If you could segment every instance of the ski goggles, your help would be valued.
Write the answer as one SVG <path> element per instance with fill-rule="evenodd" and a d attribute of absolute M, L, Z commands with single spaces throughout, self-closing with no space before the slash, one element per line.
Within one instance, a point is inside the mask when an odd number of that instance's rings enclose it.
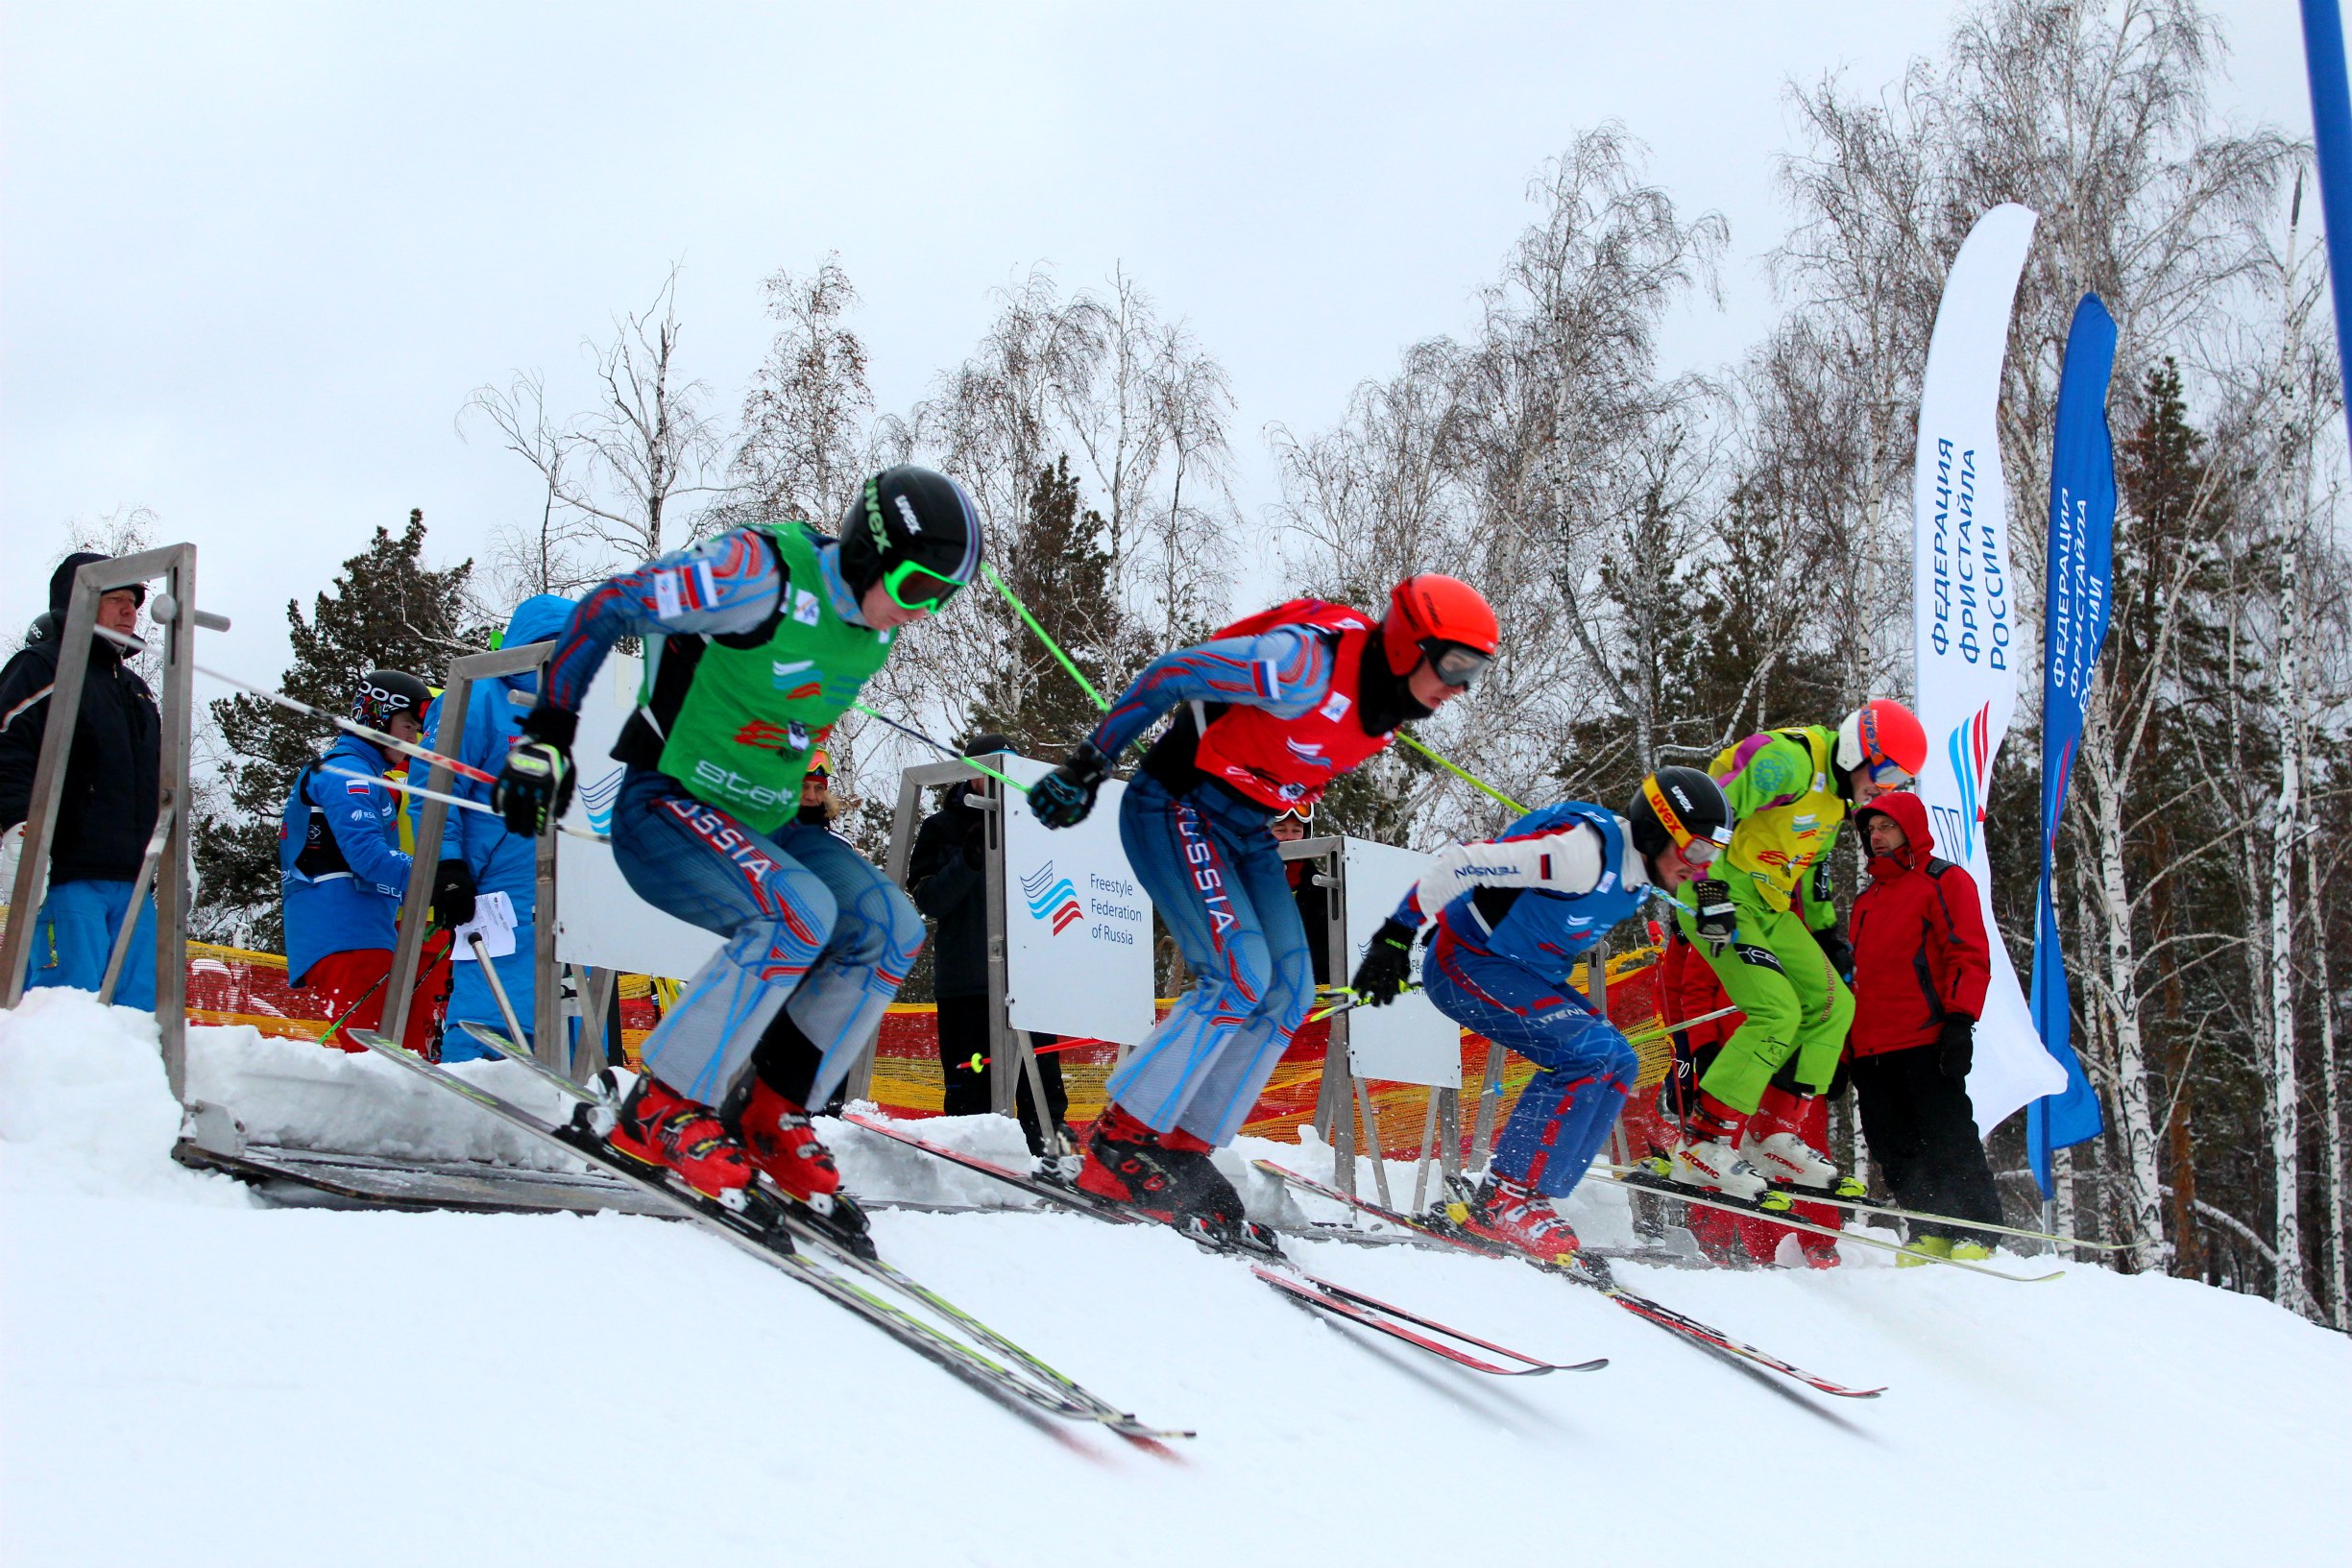
<path fill-rule="evenodd" d="M 1312 804 L 1286 808 L 1276 812 L 1273 821 L 1278 822 L 1289 821 L 1297 823 L 1302 827 L 1312 827 L 1314 808 Z"/>
<path fill-rule="evenodd" d="M 1642 794 L 1661 825 L 1664 827 L 1684 859 L 1693 867 L 1704 867 L 1713 862 L 1728 845 L 1732 834 L 1729 828 L 1718 827 L 1708 836 L 1693 835 L 1676 811 L 1670 800 L 1652 776 L 1642 783 Z"/>
<path fill-rule="evenodd" d="M 905 561 L 891 567 L 884 574 L 883 583 L 891 600 L 903 609 L 934 612 L 965 585 L 964 581 L 936 573 L 910 561 Z"/>
<path fill-rule="evenodd" d="M 1455 689 L 1466 688 L 1476 680 L 1492 661 L 1492 655 L 1462 643 L 1433 639 L 1420 643 L 1420 649 L 1433 673 L 1443 685 Z"/>
<path fill-rule="evenodd" d="M 1915 782 L 1912 775 L 1891 760 L 1865 760 L 1864 770 L 1871 782 L 1881 790 L 1900 790 Z"/>

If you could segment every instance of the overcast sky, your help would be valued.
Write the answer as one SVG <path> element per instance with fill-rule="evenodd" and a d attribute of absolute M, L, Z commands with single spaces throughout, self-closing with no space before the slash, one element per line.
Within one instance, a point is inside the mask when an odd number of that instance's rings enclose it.
<path fill-rule="evenodd" d="M 1410 341 L 1472 325 L 1471 300 L 1530 217 L 1526 181 L 1581 129 L 1615 117 L 1653 148 L 1652 174 L 1688 212 L 1720 209 L 1733 229 L 1726 309 L 1686 312 L 1668 336 L 1669 368 L 1723 366 L 1767 330 L 1774 309 L 1758 262 L 1782 232 L 1772 158 L 1793 144 L 1782 89 L 1833 70 L 1875 91 L 1912 55 L 1936 51 L 1955 8 L 1928 2 L 1487 5 L 560 6 L 556 5 L 0 8 L 0 645 L 37 612 L 66 519 L 143 504 L 201 549 L 201 600 L 237 619 L 206 658 L 260 678 L 283 668 L 285 600 L 314 594 L 375 527 L 424 507 L 437 563 L 482 551 L 491 528 L 535 515 L 534 476 L 480 432 L 461 441 L 453 420 L 475 386 L 543 369 L 559 414 L 589 399 L 582 342 L 649 298 L 677 260 L 685 359 L 730 419 L 770 335 L 758 281 L 837 252 L 860 291 L 878 404 L 902 412 L 976 344 L 996 290 L 1042 261 L 1076 288 L 1124 267 L 1230 370 L 1243 516 L 1256 528 L 1273 494 L 1264 426 L 1320 429 Z M 2223 115 L 2309 134 L 2294 5 L 2219 5 L 2232 48 Z"/>

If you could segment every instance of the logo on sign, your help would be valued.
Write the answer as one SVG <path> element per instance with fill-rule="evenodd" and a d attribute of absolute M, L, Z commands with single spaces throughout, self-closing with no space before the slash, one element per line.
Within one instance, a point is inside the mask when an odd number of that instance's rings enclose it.
<path fill-rule="evenodd" d="M 1982 824 L 1990 760 L 1989 702 L 1949 734 L 1947 747 L 1959 796 L 1958 827 L 1961 845 L 1960 863 L 1967 864 L 1973 859 L 1976 834 Z"/>
<path fill-rule="evenodd" d="M 1067 877 L 1056 878 L 1053 862 L 1049 859 L 1036 870 L 1021 879 L 1022 892 L 1032 918 L 1050 925 L 1055 935 L 1084 918 L 1073 884 Z"/>

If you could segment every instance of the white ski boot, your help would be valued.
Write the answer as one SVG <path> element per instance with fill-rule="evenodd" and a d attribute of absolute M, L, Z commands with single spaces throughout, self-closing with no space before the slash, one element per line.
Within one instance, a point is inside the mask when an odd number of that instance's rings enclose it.
<path fill-rule="evenodd" d="M 1841 1173 L 1832 1161 L 1790 1131 L 1778 1131 L 1760 1139 L 1751 1136 L 1742 1143 L 1739 1152 L 1758 1173 L 1771 1182 L 1840 1196 L 1860 1196 L 1846 1190 L 1860 1185 Z"/>
<path fill-rule="evenodd" d="M 1729 1197 L 1753 1201 L 1768 1191 L 1769 1183 L 1727 1140 L 1687 1138 L 1673 1154 L 1667 1178 L 1682 1184 L 1719 1192 Z"/>

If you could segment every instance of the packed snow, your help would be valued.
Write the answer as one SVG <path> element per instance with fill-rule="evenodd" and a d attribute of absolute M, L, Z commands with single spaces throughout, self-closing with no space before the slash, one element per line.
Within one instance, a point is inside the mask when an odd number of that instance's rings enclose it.
<path fill-rule="evenodd" d="M 1087 1429 L 1025 1424 L 783 1276 L 687 1227 L 655 1219 L 278 1210 L 167 1157 L 178 1123 L 147 1018 L 76 993 L 39 992 L 0 1021 L 0 1559 L 12 1564 L 631 1564 L 721 1561 L 886 1564 L 1663 1561 L 1907 1564 L 2304 1561 L 2342 1534 L 2341 1484 L 2352 1468 L 2352 1344 L 2263 1302 L 2184 1282 L 2069 1266 L 2063 1281 L 2025 1287 L 1854 1255 L 1836 1271 L 1722 1272 L 1619 1266 L 1629 1284 L 1830 1377 L 1890 1386 L 1878 1401 L 1835 1401 L 1695 1350 L 1585 1291 L 1513 1265 L 1405 1248 L 1295 1242 L 1306 1266 L 1542 1356 L 1612 1358 L 1603 1371 L 1502 1382 L 1312 1316 L 1167 1233 L 1047 1213 L 883 1211 L 874 1225 L 885 1254 L 1147 1420 L 1200 1429 L 1169 1460 Z M 395 1068 L 233 1030 L 191 1030 L 191 1091 L 230 1106 L 256 1139 L 540 1163 L 461 1103 L 414 1093 Z M 870 1193 L 939 1206 L 1004 1197 L 910 1150 L 833 1124 L 853 1182 Z M 931 1124 L 974 1146 L 1017 1150 L 1009 1123 Z M 1603 1193 L 1577 1206 L 1588 1236 L 1623 1221 Z"/>

